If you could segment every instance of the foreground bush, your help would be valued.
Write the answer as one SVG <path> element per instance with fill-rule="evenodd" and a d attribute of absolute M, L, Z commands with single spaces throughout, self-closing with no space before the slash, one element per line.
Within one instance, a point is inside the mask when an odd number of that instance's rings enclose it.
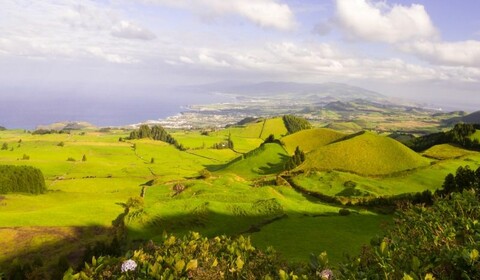
<path fill-rule="evenodd" d="M 310 279 L 321 274 L 322 265 L 327 262 L 318 261 L 314 257 L 315 265 L 310 268 L 295 268 L 295 273 L 306 273 L 301 277 L 295 276 L 292 268 L 271 249 L 263 251 L 254 248 L 251 244 L 249 238 L 240 237 L 236 239 L 224 236 L 209 239 L 201 237 L 198 233 L 192 233 L 182 238 L 178 238 L 172 235 L 164 237 L 164 241 L 157 245 L 151 242 L 138 250 L 129 253 L 124 257 L 119 258 L 111 257 L 103 257 L 93 258 L 91 263 L 86 265 L 79 273 L 74 273 L 71 269 L 65 273 L 64 279 Z"/>
<path fill-rule="evenodd" d="M 479 256 L 480 232 L 480 203 L 477 194 L 473 191 L 465 191 L 461 193 L 454 193 L 449 197 L 436 200 L 432 207 L 412 206 L 405 210 L 400 212 L 393 226 L 387 233 L 385 238 L 381 239 L 370 247 L 365 247 L 359 257 L 353 258 L 341 265 L 340 270 L 343 279 L 472 279 L 480 279 L 480 260 Z"/>

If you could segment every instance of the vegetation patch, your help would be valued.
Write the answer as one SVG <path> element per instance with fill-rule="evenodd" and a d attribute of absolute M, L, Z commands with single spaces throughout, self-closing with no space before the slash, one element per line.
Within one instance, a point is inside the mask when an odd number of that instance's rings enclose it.
<path fill-rule="evenodd" d="M 311 124 L 305 119 L 304 118 L 291 115 L 284 115 L 283 118 L 282 118 L 286 128 L 287 128 L 289 134 L 292 134 L 299 131 L 312 128 Z"/>
<path fill-rule="evenodd" d="M 38 194 L 45 193 L 47 189 L 45 183 L 44 177 L 42 172 L 38 169 L 30 166 L 22 166 L 0 165 L 0 193 L 27 193 Z"/>
<path fill-rule="evenodd" d="M 185 150 L 185 148 L 172 137 L 163 127 L 159 125 L 155 125 L 151 128 L 147 125 L 141 125 L 138 130 L 135 130 L 130 133 L 129 139 L 134 140 L 132 139 L 137 139 L 150 138 L 154 140 L 161 141 L 174 145 L 177 149 L 181 150 Z"/>

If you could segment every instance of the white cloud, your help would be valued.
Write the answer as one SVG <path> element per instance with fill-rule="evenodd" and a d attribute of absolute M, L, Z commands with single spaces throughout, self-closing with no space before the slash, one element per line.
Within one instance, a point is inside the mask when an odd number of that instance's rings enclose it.
<path fill-rule="evenodd" d="M 219 48 L 201 49 L 191 48 L 180 50 L 181 54 L 166 62 L 174 67 L 178 67 L 179 71 L 187 65 L 191 69 L 196 69 L 200 71 L 208 70 L 213 75 L 226 75 L 234 73 L 246 73 L 250 75 L 269 76 L 277 78 L 282 77 L 289 80 L 300 80 L 313 82 L 320 81 L 342 81 L 357 80 L 394 83 L 399 83 L 421 81 L 452 81 L 469 82 L 480 81 L 480 70 L 471 67 L 455 66 L 448 67 L 442 66 L 423 66 L 407 62 L 397 58 L 375 59 L 349 54 L 341 51 L 338 46 L 327 44 L 301 44 L 290 42 L 268 43 L 263 45 L 251 46 L 247 48 Z"/>
<path fill-rule="evenodd" d="M 179 57 L 179 60 L 184 63 L 191 64 L 195 63 L 194 62 L 192 59 L 186 56 L 183 56 L 183 55 Z"/>
<path fill-rule="evenodd" d="M 111 32 L 112 36 L 128 39 L 151 40 L 155 39 L 156 37 L 152 32 L 133 23 L 125 20 L 122 20 L 112 27 L 112 28 Z"/>
<path fill-rule="evenodd" d="M 392 43 L 400 42 L 414 39 L 429 38 L 436 38 L 437 32 L 429 16 L 422 5 L 414 4 L 410 6 L 395 5 L 391 6 L 383 2 L 368 0 L 336 0 L 336 19 L 339 24 L 350 37 L 365 40 Z"/>
<path fill-rule="evenodd" d="M 237 15 L 243 17 L 256 24 L 262 27 L 275 28 L 281 30 L 292 30 L 296 25 L 293 12 L 287 4 L 280 3 L 276 0 L 257 0 L 253 1 L 239 0 L 144 0 L 144 2 L 151 3 L 162 4 L 190 10 L 200 15 L 210 17 L 216 17 L 232 15 Z"/>
<path fill-rule="evenodd" d="M 469 41 L 449 42 L 418 41 L 401 45 L 400 49 L 406 52 L 412 53 L 434 64 L 447 65 L 467 66 L 474 67 L 480 67 L 480 41 L 468 40 Z"/>
<path fill-rule="evenodd" d="M 101 48 L 99 47 L 90 47 L 86 49 L 87 53 L 88 53 L 94 56 L 105 60 L 112 63 L 125 64 L 130 64 L 137 63 L 140 61 L 130 56 L 123 55 L 107 52 Z"/>

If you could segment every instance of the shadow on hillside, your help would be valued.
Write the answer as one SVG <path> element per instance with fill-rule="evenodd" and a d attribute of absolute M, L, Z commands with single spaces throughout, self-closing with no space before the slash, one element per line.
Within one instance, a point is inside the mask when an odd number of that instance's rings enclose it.
<path fill-rule="evenodd" d="M 266 200 L 260 200 L 252 204 L 252 207 L 242 208 L 234 204 L 226 210 L 232 214 L 220 213 L 209 208 L 209 203 L 206 202 L 198 206 L 186 211 L 186 213 L 181 215 L 163 216 L 157 216 L 145 222 L 143 231 L 129 229 L 129 236 L 134 243 L 142 243 L 151 239 L 155 240 L 161 237 L 164 232 L 180 235 L 186 234 L 190 231 L 196 231 L 207 237 L 212 237 L 220 235 L 224 235 L 236 236 L 242 234 L 257 232 L 261 230 L 263 226 L 282 219 L 288 219 L 288 214 L 284 212 L 282 208 L 275 199 L 270 199 Z"/>
<path fill-rule="evenodd" d="M 262 175 L 267 175 L 279 173 L 285 170 L 284 168 L 286 163 L 290 158 L 289 156 L 281 153 L 277 153 L 280 159 L 280 163 L 266 163 L 266 165 L 259 168 L 260 172 L 256 172 L 257 174 Z M 233 164 L 241 161 L 245 159 L 244 156 L 240 156 L 225 164 L 218 164 L 204 165 L 204 167 L 208 170 L 212 172 L 219 171 L 228 167 Z"/>
<path fill-rule="evenodd" d="M 0 265 L 0 272 L 4 273 L 11 278 L 22 279 L 23 274 L 36 268 L 47 279 L 61 279 L 63 273 L 69 266 L 76 267 L 81 264 L 87 247 L 92 247 L 97 242 L 102 242 L 109 239 L 111 232 L 111 228 L 92 225 L 93 226 L 63 227 L 0 227 L 0 235 L 3 230 L 10 240 L 9 244 L 3 244 Z"/>
<path fill-rule="evenodd" d="M 261 172 L 262 170 L 262 175 L 274 174 L 279 173 L 285 170 L 285 166 L 286 162 L 291 158 L 289 156 L 284 154 L 279 153 L 277 154 L 281 159 L 282 160 L 278 163 L 273 164 L 271 163 L 267 163 L 267 166 L 263 167 L 260 167 Z"/>

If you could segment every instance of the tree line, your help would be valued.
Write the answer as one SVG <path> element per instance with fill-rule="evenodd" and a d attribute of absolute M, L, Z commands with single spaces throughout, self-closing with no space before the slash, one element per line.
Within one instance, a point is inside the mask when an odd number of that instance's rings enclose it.
<path fill-rule="evenodd" d="M 186 150 L 184 146 L 171 136 L 163 127 L 159 125 L 155 125 L 151 127 L 147 125 L 141 125 L 138 129 L 131 132 L 128 138 L 129 140 L 138 139 L 149 138 L 154 140 L 161 141 L 174 145 L 178 149 L 182 151 Z"/>
<path fill-rule="evenodd" d="M 295 150 L 294 155 L 288 159 L 284 166 L 286 170 L 291 170 L 298 166 L 305 161 L 305 153 L 297 146 Z"/>
<path fill-rule="evenodd" d="M 4 165 L 0 165 L 0 193 L 21 192 L 25 193 L 40 194 L 46 192 L 46 187 L 44 177 L 42 173 L 39 169 L 29 166 L 20 166 Z"/>
<path fill-rule="evenodd" d="M 289 134 L 292 134 L 301 130 L 308 129 L 312 128 L 311 124 L 305 119 L 303 118 L 291 115 L 285 115 L 282 117 L 285 127 L 286 127 Z"/>
<path fill-rule="evenodd" d="M 443 144 L 450 143 L 455 144 L 467 149 L 476 150 L 480 150 L 480 144 L 478 139 L 473 139 L 470 138 L 480 126 L 479 124 L 473 124 L 457 123 L 451 131 L 444 132 L 440 132 L 431 134 L 416 138 L 406 143 L 406 145 L 415 151 L 419 152 L 427 149 L 431 147 L 439 144 Z"/>

